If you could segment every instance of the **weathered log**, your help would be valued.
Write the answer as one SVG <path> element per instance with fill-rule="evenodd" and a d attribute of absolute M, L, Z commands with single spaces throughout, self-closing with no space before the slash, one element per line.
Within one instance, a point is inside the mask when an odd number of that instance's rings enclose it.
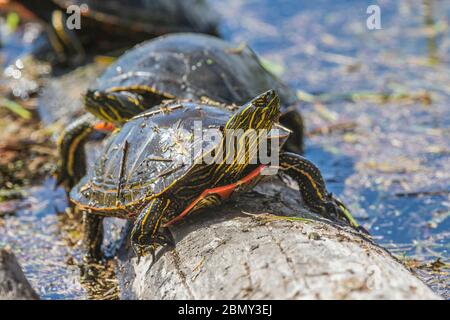
<path fill-rule="evenodd" d="M 39 295 L 35 292 L 26 278 L 15 256 L 10 250 L 4 249 L 0 249 L 0 300 L 34 300 L 39 299 Z"/>
<path fill-rule="evenodd" d="M 121 251 L 119 273 L 122 283 L 122 298 L 155 299 L 438 299 L 440 298 L 384 249 L 348 228 L 328 222 L 307 212 L 299 200 L 297 191 L 274 181 L 259 186 L 255 191 L 244 195 L 224 206 L 194 215 L 185 222 L 170 228 L 176 240 L 176 248 L 159 250 L 152 265 L 152 257 L 144 257 L 138 264 L 127 244 Z"/>

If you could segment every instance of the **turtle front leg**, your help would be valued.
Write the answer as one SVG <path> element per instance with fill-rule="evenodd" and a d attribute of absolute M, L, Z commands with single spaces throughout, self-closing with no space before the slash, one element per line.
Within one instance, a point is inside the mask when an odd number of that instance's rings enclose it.
<path fill-rule="evenodd" d="M 103 221 L 104 217 L 90 213 L 83 213 L 84 237 L 83 242 L 84 248 L 84 262 L 89 263 L 101 260 L 103 255 L 102 254 L 101 247 L 103 240 L 104 231 L 103 226 Z"/>
<path fill-rule="evenodd" d="M 298 183 L 299 189 L 303 199 L 307 206 L 313 211 L 325 216 L 347 221 L 351 226 L 363 232 L 368 233 L 364 228 L 359 225 L 342 202 L 334 198 L 327 190 L 324 180 L 320 171 L 312 162 L 297 154 L 284 152 L 280 154 L 280 169 Z"/>
<path fill-rule="evenodd" d="M 105 126 L 104 122 L 99 120 L 90 114 L 86 114 L 77 119 L 71 124 L 60 134 L 57 145 L 59 155 L 59 159 L 56 173 L 57 185 L 64 185 L 68 192 L 86 173 L 86 157 L 84 147 L 90 135 L 94 130 L 101 131 L 112 131 L 111 127 Z"/>
<path fill-rule="evenodd" d="M 83 222 L 84 234 L 82 246 L 82 255 L 83 253 L 82 263 L 80 267 L 80 275 L 83 282 L 87 281 L 88 282 L 96 278 L 98 271 L 98 264 L 101 260 L 103 256 L 102 254 L 101 247 L 103 240 L 103 217 L 91 213 L 83 212 Z"/>
<path fill-rule="evenodd" d="M 149 203 L 139 215 L 136 220 L 131 235 L 131 244 L 138 258 L 147 254 L 150 253 L 155 260 L 155 251 L 158 245 L 162 246 L 167 245 L 174 246 L 174 239 L 167 228 L 160 228 L 162 219 L 168 215 L 172 210 L 171 205 L 172 201 L 170 199 L 163 197 L 157 197 L 149 201 Z"/>

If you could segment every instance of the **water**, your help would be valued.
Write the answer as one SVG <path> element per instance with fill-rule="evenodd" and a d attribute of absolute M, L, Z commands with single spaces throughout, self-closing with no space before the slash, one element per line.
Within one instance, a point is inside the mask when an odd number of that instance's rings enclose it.
<path fill-rule="evenodd" d="M 118 292 L 117 281 L 114 274 L 115 261 L 110 259 L 105 266 L 99 266 L 97 277 L 90 281 L 80 281 L 81 269 L 83 265 L 81 248 L 82 236 L 82 227 L 80 216 L 65 210 L 68 206 L 65 191 L 61 188 L 55 188 L 55 179 L 48 178 L 39 186 L 28 189 L 24 201 L 20 201 L 20 205 L 14 215 L 6 217 L 0 228 L 0 247 L 7 246 L 12 248 L 20 263 L 27 278 L 38 293 L 41 299 L 117 299 Z M 115 219 L 109 219 L 105 225 L 105 244 L 104 251 L 110 257 L 124 223 Z"/>
<path fill-rule="evenodd" d="M 366 26 L 366 8 L 374 1 L 334 1 L 330 0 L 312 1 L 254 1 L 232 0 L 225 4 L 221 1 L 214 1 L 217 9 L 225 15 L 223 30 L 229 40 L 244 41 L 253 47 L 283 79 L 299 90 L 315 94 L 328 94 L 326 103 L 303 103 L 300 107 L 310 134 L 306 144 L 306 156 L 318 164 L 325 176 L 330 189 L 350 206 L 354 214 L 371 232 L 378 241 L 397 255 L 433 262 L 438 258 L 448 263 L 450 244 L 450 118 L 450 67 L 449 62 L 450 38 L 446 29 L 450 15 L 450 1 L 433 1 L 433 17 L 437 31 L 435 36 L 425 24 L 427 1 L 377 1 L 381 9 L 381 30 L 368 30 Z M 448 298 L 450 295 L 448 273 L 422 273 L 423 278 L 438 292 Z M 351 131 L 317 135 L 315 129 L 332 125 L 338 123 L 350 123 L 354 127 Z M 383 104 L 369 98 L 368 93 L 389 93 L 392 99 Z M 350 94 L 360 93 L 365 99 L 349 101 Z"/>
<path fill-rule="evenodd" d="M 232 0 L 227 2 L 211 0 L 223 17 L 222 32 L 226 38 L 235 42 L 245 41 L 259 53 L 268 66 L 295 89 L 320 96 L 322 102 L 303 102 L 300 107 L 307 126 L 306 156 L 321 167 L 330 190 L 347 203 L 356 217 L 368 228 L 378 242 L 397 255 L 417 259 L 421 265 L 435 261 L 449 262 L 450 212 L 450 85 L 448 18 L 450 14 L 450 1 L 434 1 L 433 20 L 437 24 L 435 36 L 424 24 L 426 7 L 423 1 L 377 1 L 381 8 L 381 30 L 370 31 L 366 27 L 366 8 L 373 1 L 297 0 Z M 77 222 L 55 214 L 66 207 L 66 200 L 61 190 L 53 191 L 53 181 L 49 179 L 41 186 L 31 189 L 24 205 L 15 215 L 5 218 L 0 237 L 0 245 L 11 245 L 32 284 L 43 298 L 48 299 L 93 297 L 89 289 L 79 283 L 79 271 L 80 253 L 78 247 L 80 238 Z M 448 268 L 434 271 L 423 267 L 419 272 L 423 279 L 446 298 L 450 297 Z M 337 130 L 327 134 L 325 129 L 341 123 L 348 124 L 348 130 Z M 384 93 L 389 96 L 384 103 L 369 93 Z M 354 99 L 357 93 L 362 99 Z"/>
<path fill-rule="evenodd" d="M 42 186 L 31 188 L 28 192 L 26 200 L 15 214 L 4 219 L 4 224 L 1 228 L 0 246 L 8 245 L 12 248 L 23 268 L 25 274 L 33 287 L 37 289 L 39 295 L 45 299 L 82 298 L 86 297 L 86 290 L 80 285 L 79 270 L 75 262 L 80 261 L 80 253 L 75 244 L 69 242 L 70 237 L 67 232 L 69 223 L 66 228 L 62 225 L 66 222 L 63 216 L 58 216 L 56 212 L 63 212 L 67 205 L 65 195 L 62 189 L 53 190 L 54 181 L 49 179 L 44 182 Z"/>

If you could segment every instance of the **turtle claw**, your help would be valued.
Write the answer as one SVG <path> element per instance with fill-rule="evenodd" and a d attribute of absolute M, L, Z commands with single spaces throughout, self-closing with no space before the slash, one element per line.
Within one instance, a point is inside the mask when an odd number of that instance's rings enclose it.
<path fill-rule="evenodd" d="M 163 228 L 163 230 L 159 232 L 158 233 L 156 236 L 156 242 L 159 244 L 163 246 L 167 245 L 171 247 L 174 247 L 175 245 L 175 241 L 172 234 L 171 233 L 167 228 Z"/>
<path fill-rule="evenodd" d="M 150 253 L 152 257 L 152 264 L 156 261 L 156 257 L 155 253 L 156 251 L 154 247 L 152 245 L 149 250 Z"/>
<path fill-rule="evenodd" d="M 365 228 L 358 224 L 349 211 L 341 201 L 333 197 L 332 200 L 325 203 L 324 207 L 328 215 L 333 215 L 334 218 L 347 221 L 354 229 L 361 233 L 368 235 L 371 235 Z M 330 192 L 329 196 L 333 196 Z"/>
<path fill-rule="evenodd" d="M 156 261 L 156 250 L 158 246 L 165 246 L 167 245 L 173 247 L 175 246 L 175 241 L 171 233 L 167 231 L 163 233 L 161 232 L 157 233 L 152 240 L 150 244 L 144 244 L 132 243 L 131 247 L 132 246 L 134 253 L 138 259 L 137 262 L 139 264 L 141 258 L 151 253 L 153 261 Z"/>
<path fill-rule="evenodd" d="M 357 231 L 364 234 L 368 236 L 371 236 L 370 232 L 365 228 L 363 226 L 359 225 L 360 226 L 356 227 Z"/>
<path fill-rule="evenodd" d="M 325 214 L 327 216 L 330 218 L 338 219 L 343 217 L 339 214 L 340 212 L 340 210 L 337 204 L 333 201 L 329 201 L 324 204 Z"/>
<path fill-rule="evenodd" d="M 149 252 L 152 256 L 153 262 L 155 259 L 155 250 L 154 246 L 147 246 L 147 247 L 137 244 L 132 244 L 132 248 L 137 258 L 137 264 L 139 264 L 142 257 L 145 257 Z"/>
<path fill-rule="evenodd" d="M 131 246 L 134 253 L 137 258 L 137 264 L 139 264 L 141 255 L 141 251 L 140 246 L 134 243 L 132 243 Z"/>

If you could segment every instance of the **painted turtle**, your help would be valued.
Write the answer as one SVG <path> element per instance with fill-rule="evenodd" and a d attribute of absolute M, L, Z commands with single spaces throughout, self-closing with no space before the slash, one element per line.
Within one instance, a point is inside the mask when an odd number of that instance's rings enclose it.
<path fill-rule="evenodd" d="M 131 234 L 132 245 L 138 256 L 154 252 L 157 245 L 173 244 L 173 240 L 166 227 L 198 209 L 218 205 L 237 191 L 246 190 L 258 182 L 265 167 L 275 164 L 263 159 L 260 152 L 261 141 L 272 146 L 276 138 L 282 144 L 291 132 L 278 124 L 280 113 L 279 96 L 271 90 L 258 96 L 233 112 L 223 107 L 191 102 L 175 102 L 162 105 L 159 110 L 147 111 L 133 118 L 111 137 L 96 165 L 70 193 L 71 201 L 79 208 L 86 212 L 87 232 L 90 240 L 89 257 L 97 259 L 100 254 L 102 216 L 107 216 L 136 219 Z M 303 200 L 310 209 L 320 214 L 349 221 L 354 227 L 360 228 L 342 204 L 327 192 L 324 181 L 318 168 L 304 157 L 293 153 L 279 152 L 279 148 L 274 148 L 269 159 L 277 159 L 282 173 L 288 175 L 298 183 Z M 219 139 L 211 139 L 203 137 L 207 129 L 221 134 Z M 279 132 L 269 131 L 274 128 Z M 253 131 L 253 136 L 246 134 Z M 235 132 L 245 133 L 240 135 Z M 276 158 L 271 157 L 276 153 Z"/>
<path fill-rule="evenodd" d="M 301 154 L 303 149 L 303 123 L 300 114 L 294 109 L 298 101 L 294 93 L 282 82 L 263 67 L 255 53 L 247 46 L 236 49 L 232 44 L 212 36 L 190 33 L 180 33 L 160 37 L 139 45 L 125 54 L 109 67 L 87 91 L 85 95 L 85 105 L 88 110 L 99 118 L 120 125 L 133 116 L 160 103 L 166 99 L 191 99 L 198 102 L 206 100 L 230 104 L 242 104 L 258 94 L 273 88 L 279 93 L 282 107 L 281 123 L 293 132 L 285 145 L 285 150 Z M 80 136 L 91 129 L 80 122 L 82 128 L 73 125 L 64 132 L 60 148 L 61 160 L 60 181 L 67 181 L 70 188 L 79 177 L 84 175 L 85 169 L 78 170 L 70 167 L 70 163 L 80 164 L 79 162 L 65 160 L 74 157 L 74 151 L 82 147 Z M 72 147 L 73 143 L 79 144 L 79 147 Z"/>
<path fill-rule="evenodd" d="M 218 15 L 214 13 L 204 0 L 134 0 L 130 1 L 114 0 L 43 0 L 39 1 L 33 0 L 15 0 L 32 12 L 48 25 L 48 36 L 51 44 L 59 60 L 64 62 L 68 57 L 77 62 L 84 57 L 84 47 L 94 46 L 100 50 L 98 43 L 103 43 L 107 50 L 128 46 L 159 35 L 175 32 L 198 32 L 218 35 L 217 28 Z M 75 24 L 74 15 L 80 15 L 79 28 Z M 114 39 L 105 45 L 102 39 Z"/>

